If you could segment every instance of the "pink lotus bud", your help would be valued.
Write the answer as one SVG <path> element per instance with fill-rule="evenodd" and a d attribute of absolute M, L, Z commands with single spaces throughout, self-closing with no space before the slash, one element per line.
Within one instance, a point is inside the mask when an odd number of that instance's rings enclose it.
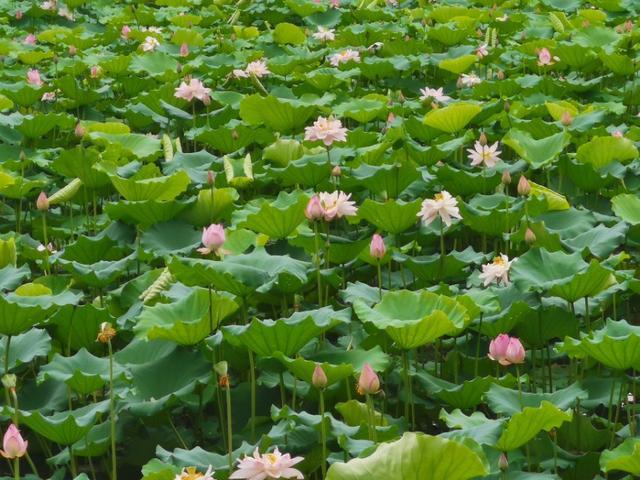
<path fill-rule="evenodd" d="M 43 81 L 41 79 L 39 71 L 36 69 L 30 69 L 27 73 L 27 82 L 32 85 L 38 86 L 39 87 L 43 85 Z"/>
<path fill-rule="evenodd" d="M 315 221 L 319 220 L 323 218 L 325 213 L 318 196 L 314 194 L 309 201 L 305 210 L 305 215 L 307 219 L 311 221 Z"/>
<path fill-rule="evenodd" d="M 507 348 L 506 355 L 506 360 L 512 364 L 519 364 L 524 362 L 525 358 L 525 350 L 520 340 L 515 337 L 511 337 Z"/>
<path fill-rule="evenodd" d="M 77 53 L 77 47 L 73 45 L 70 45 L 68 49 L 69 55 L 73 56 L 74 55 Z"/>
<path fill-rule="evenodd" d="M 93 79 L 100 77 L 102 73 L 102 68 L 99 66 L 95 65 L 90 68 L 90 74 L 91 78 L 95 78 Z"/>
<path fill-rule="evenodd" d="M 527 229 L 524 236 L 525 242 L 529 245 L 535 243 L 537 239 L 535 233 L 529 228 L 527 228 Z"/>
<path fill-rule="evenodd" d="M 36 36 L 34 34 L 30 34 L 26 36 L 24 40 L 24 44 L 35 45 L 37 40 Z"/>
<path fill-rule="evenodd" d="M 21 20 L 23 17 L 23 12 L 20 10 L 19 10 L 15 12 L 15 17 L 17 20 Z"/>
<path fill-rule="evenodd" d="M 215 182 L 216 174 L 212 170 L 208 170 L 207 175 L 207 181 L 209 185 L 213 185 Z"/>
<path fill-rule="evenodd" d="M 627 32 L 631 32 L 633 30 L 634 26 L 632 20 L 628 20 L 624 23 L 624 27 Z"/>
<path fill-rule="evenodd" d="M 392 112 L 389 112 L 387 119 L 387 124 L 390 124 L 394 122 L 396 117 L 395 116 Z"/>
<path fill-rule="evenodd" d="M 365 363 L 361 372 L 358 383 L 358 391 L 361 395 L 370 394 L 376 394 L 380 389 L 380 382 L 378 376 L 372 368 L 369 363 Z"/>
<path fill-rule="evenodd" d="M 131 29 L 128 25 L 124 25 L 121 30 L 121 38 L 125 40 L 128 40 Z"/>
<path fill-rule="evenodd" d="M 567 111 L 563 111 L 561 118 L 561 122 L 564 126 L 568 126 L 572 124 L 573 120 L 573 118 L 569 112 Z"/>
<path fill-rule="evenodd" d="M 507 456 L 503 451 L 500 456 L 498 461 L 498 465 L 499 469 L 503 472 L 507 472 L 509 465 Z"/>
<path fill-rule="evenodd" d="M 515 337 L 511 337 L 506 334 L 500 334 L 490 342 L 488 357 L 504 366 L 515 364 L 524 363 L 525 351 L 519 339 Z"/>
<path fill-rule="evenodd" d="M 202 238 L 202 243 L 204 247 L 197 250 L 204 255 L 214 252 L 217 252 L 224 243 L 226 239 L 223 225 L 219 224 L 213 224 L 208 227 L 203 229 Z"/>
<path fill-rule="evenodd" d="M 83 127 L 81 123 L 77 123 L 77 124 L 74 130 L 74 133 L 76 137 L 80 138 L 84 137 L 84 136 L 86 132 L 85 128 Z"/>
<path fill-rule="evenodd" d="M 38 197 L 36 202 L 36 206 L 39 211 L 47 211 L 49 208 L 49 201 L 47 196 L 45 192 L 41 191 Z"/>
<path fill-rule="evenodd" d="M 528 196 L 531 190 L 531 187 L 528 181 L 524 175 L 521 175 L 517 186 L 517 191 L 519 195 L 524 196 Z"/>
<path fill-rule="evenodd" d="M 611 135 L 616 138 L 623 138 L 624 135 L 623 134 L 620 130 L 614 130 Z"/>
<path fill-rule="evenodd" d="M 334 8 L 339 8 L 340 6 L 340 0 L 330 0 L 331 6 Z"/>
<path fill-rule="evenodd" d="M 504 170 L 502 174 L 501 182 L 505 185 L 509 185 L 511 183 L 512 179 L 509 171 L 508 170 Z"/>
<path fill-rule="evenodd" d="M 3 448 L 0 452 L 2 456 L 8 459 L 12 459 L 19 458 L 25 455 L 29 443 L 23 439 L 17 427 L 12 423 L 8 428 L 3 438 Z"/>
<path fill-rule="evenodd" d="M 386 248 L 383 239 L 379 234 L 375 233 L 371 239 L 370 248 L 370 253 L 372 257 L 379 260 L 383 258 L 386 252 Z"/>
<path fill-rule="evenodd" d="M 316 388 L 321 389 L 325 388 L 328 383 L 328 379 L 321 365 L 316 363 L 314 371 L 312 375 L 312 383 Z"/>
<path fill-rule="evenodd" d="M 342 168 L 338 165 L 334 166 L 331 172 L 331 175 L 335 177 L 340 177 L 342 172 L 341 169 Z"/>
<path fill-rule="evenodd" d="M 182 43 L 180 47 L 180 51 L 179 53 L 181 57 L 186 57 L 189 55 L 189 51 L 188 44 L 186 43 Z"/>

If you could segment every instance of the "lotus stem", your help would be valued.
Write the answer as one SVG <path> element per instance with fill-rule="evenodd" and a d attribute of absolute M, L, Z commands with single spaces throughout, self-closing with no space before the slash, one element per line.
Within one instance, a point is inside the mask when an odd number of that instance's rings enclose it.
<path fill-rule="evenodd" d="M 520 365 L 516 364 L 516 373 L 518 389 L 518 391 L 520 408 L 522 411 L 524 407 L 523 402 L 522 388 L 520 380 L 520 373 L 519 366 Z"/>
<path fill-rule="evenodd" d="M 317 286 L 318 303 L 321 308 L 323 306 L 322 291 L 321 267 L 320 260 L 320 252 L 318 223 L 314 221 L 315 252 L 315 259 Z"/>
<path fill-rule="evenodd" d="M 381 302 L 382 298 L 382 279 L 381 266 L 381 262 L 379 259 L 377 262 L 377 271 L 378 283 L 379 299 Z"/>
<path fill-rule="evenodd" d="M 442 221 L 441 219 L 440 230 L 440 271 L 439 273 L 440 277 L 444 276 L 444 265 L 445 253 L 444 230 L 444 226 Z"/>
<path fill-rule="evenodd" d="M 49 254 L 48 245 L 47 224 L 46 217 L 46 212 L 43 212 L 42 219 L 43 233 L 44 259 L 45 275 L 50 274 L 49 262 L 48 258 Z"/>
<path fill-rule="evenodd" d="M 18 457 L 17 456 L 14 460 L 14 479 L 16 480 L 20 480 L 20 458 Z"/>
<path fill-rule="evenodd" d="M 481 339 L 481 333 L 483 318 L 483 314 L 481 311 L 480 315 L 478 331 L 478 335 L 476 345 L 476 351 L 474 369 L 474 376 L 477 377 L 479 372 L 480 345 Z"/>
<path fill-rule="evenodd" d="M 368 414 L 368 422 L 369 440 L 376 442 L 377 433 L 376 428 L 375 411 L 374 407 L 373 400 L 370 394 L 366 394 L 366 403 Z"/>
<path fill-rule="evenodd" d="M 320 388 L 319 391 L 319 405 L 321 420 L 321 435 L 322 451 L 321 470 L 323 480 L 326 476 L 327 446 L 325 419 L 325 410 L 324 393 L 324 389 Z"/>
<path fill-rule="evenodd" d="M 110 410 L 110 423 L 111 445 L 112 480 L 117 480 L 117 466 L 116 443 L 116 424 L 115 399 L 113 375 L 113 351 L 110 338 L 107 343 L 109 356 L 109 376 L 110 402 L 109 406 Z"/>
<path fill-rule="evenodd" d="M 229 472 L 232 472 L 233 468 L 233 457 L 232 426 L 232 404 L 231 399 L 230 384 L 226 386 L 226 399 L 227 421 L 227 430 L 228 456 Z"/>

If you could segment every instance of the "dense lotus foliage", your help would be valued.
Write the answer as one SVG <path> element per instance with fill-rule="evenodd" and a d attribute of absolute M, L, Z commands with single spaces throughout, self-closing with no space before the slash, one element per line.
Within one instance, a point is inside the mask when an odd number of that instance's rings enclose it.
<path fill-rule="evenodd" d="M 640 474 L 640 444 L 637 403 L 640 362 L 639 254 L 640 236 L 639 2 L 635 0 L 67 0 L 0 0 L 0 372 L 1 478 L 196 480 L 252 479 L 407 480 L 637 478 Z"/>

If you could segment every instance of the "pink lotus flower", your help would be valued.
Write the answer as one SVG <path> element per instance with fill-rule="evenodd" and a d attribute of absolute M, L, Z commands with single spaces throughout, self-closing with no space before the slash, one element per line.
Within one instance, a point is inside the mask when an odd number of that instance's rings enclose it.
<path fill-rule="evenodd" d="M 215 480 L 214 476 L 214 472 L 212 466 L 209 466 L 206 472 L 203 474 L 197 471 L 196 467 L 188 467 L 184 468 L 180 473 L 176 475 L 174 480 Z"/>
<path fill-rule="evenodd" d="M 481 59 L 489 55 L 488 49 L 486 44 L 481 44 L 476 50 L 476 56 Z"/>
<path fill-rule="evenodd" d="M 379 260 L 383 258 L 386 252 L 386 247 L 383 238 L 376 232 L 372 237 L 370 244 L 370 255 L 374 258 Z"/>
<path fill-rule="evenodd" d="M 128 25 L 124 25 L 121 29 L 121 35 L 120 35 L 123 40 L 127 40 L 129 39 L 129 35 L 131 31 L 131 29 Z"/>
<path fill-rule="evenodd" d="M 86 130 L 82 125 L 81 123 L 77 123 L 74 130 L 74 135 L 79 138 L 81 138 L 85 136 Z"/>
<path fill-rule="evenodd" d="M 620 130 L 616 130 L 612 132 L 611 135 L 616 138 L 623 138 L 624 135 L 623 134 Z"/>
<path fill-rule="evenodd" d="M 195 99 L 200 100 L 207 105 L 210 101 L 210 97 L 211 89 L 205 87 L 201 81 L 197 79 L 191 79 L 188 84 L 183 81 L 175 90 L 174 96 L 188 101 Z"/>
<path fill-rule="evenodd" d="M 15 12 L 15 17 L 17 20 L 21 20 L 23 17 L 23 12 L 20 10 L 19 10 Z"/>
<path fill-rule="evenodd" d="M 490 342 L 488 357 L 504 366 L 524 363 L 525 355 L 525 351 L 523 345 L 517 337 L 511 337 L 506 334 L 500 334 Z"/>
<path fill-rule="evenodd" d="M 95 79 L 100 77 L 102 73 L 102 68 L 99 66 L 95 65 L 90 68 L 90 76 Z"/>
<path fill-rule="evenodd" d="M 328 29 L 324 27 L 320 26 L 318 26 L 318 31 L 314 33 L 312 35 L 314 39 L 325 42 L 328 41 L 333 41 L 335 38 L 335 30 L 333 29 Z"/>
<path fill-rule="evenodd" d="M 510 284 L 508 275 L 511 265 L 518 259 L 509 260 L 508 256 L 504 254 L 501 254 L 494 258 L 493 262 L 482 265 L 482 272 L 479 276 L 480 279 L 484 281 L 484 285 L 485 287 L 494 282 L 499 283 L 501 282 L 506 285 Z"/>
<path fill-rule="evenodd" d="M 363 367 L 359 378 L 358 385 L 357 389 L 359 394 L 363 395 L 368 394 L 375 394 L 379 392 L 380 388 L 380 384 L 379 377 L 372 368 L 369 363 L 365 363 Z"/>
<path fill-rule="evenodd" d="M 351 61 L 358 63 L 361 61 L 359 52 L 355 50 L 351 49 L 347 49 L 332 55 L 327 58 L 334 67 L 338 67 L 341 63 L 345 63 Z"/>
<path fill-rule="evenodd" d="M 26 36 L 23 42 L 24 44 L 35 45 L 37 41 L 37 37 L 33 34 L 30 34 Z"/>
<path fill-rule="evenodd" d="M 69 55 L 73 56 L 74 55 L 77 53 L 77 47 L 74 45 L 69 45 L 68 50 Z"/>
<path fill-rule="evenodd" d="M 568 126 L 572 124 L 573 120 L 573 118 L 569 112 L 565 110 L 563 112 L 561 116 L 561 122 L 564 126 Z"/>
<path fill-rule="evenodd" d="M 212 253 L 218 254 L 226 239 L 223 225 L 219 224 L 213 224 L 206 228 L 203 228 L 202 241 L 203 247 L 197 249 L 198 252 L 204 255 L 208 255 Z"/>
<path fill-rule="evenodd" d="M 324 219 L 329 222 L 335 218 L 341 218 L 344 216 L 353 216 L 357 214 L 357 207 L 355 206 L 355 202 L 350 200 L 351 194 L 348 195 L 341 191 L 335 191 L 331 193 L 323 192 L 319 194 L 320 204 L 324 212 Z"/>
<path fill-rule="evenodd" d="M 473 149 L 466 149 L 469 153 L 468 157 L 471 161 L 471 166 L 476 166 L 484 164 L 488 167 L 494 167 L 497 162 L 501 160 L 499 156 L 501 152 L 498 148 L 499 143 L 497 142 L 490 146 L 484 145 L 480 142 L 476 141 Z"/>
<path fill-rule="evenodd" d="M 538 53 L 538 60 L 537 64 L 540 66 L 549 66 L 554 64 L 559 58 L 551 55 L 550 51 L 546 48 L 542 48 Z"/>
<path fill-rule="evenodd" d="M 328 379 L 321 365 L 316 363 L 312 377 L 312 384 L 317 388 L 322 389 L 326 387 L 328 383 Z"/>
<path fill-rule="evenodd" d="M 40 87 L 44 84 L 40 76 L 40 72 L 36 69 L 30 69 L 27 73 L 27 82 L 32 85 Z"/>
<path fill-rule="evenodd" d="M 74 17 L 73 13 L 66 7 L 64 6 L 58 9 L 58 15 L 65 18 L 70 21 L 74 21 Z"/>
<path fill-rule="evenodd" d="M 342 122 L 331 116 L 327 118 L 321 116 L 312 124 L 314 125 L 305 128 L 305 140 L 312 141 L 322 141 L 327 146 L 331 146 L 333 142 L 337 141 L 341 142 L 346 141 L 347 128 L 342 127 Z"/>
<path fill-rule="evenodd" d="M 417 214 L 425 225 L 432 223 L 438 215 L 447 227 L 452 224 L 452 218 L 462 219 L 461 218 L 456 198 L 451 196 L 449 192 L 443 190 L 435 195 L 433 199 L 425 199 L 422 203 L 421 211 Z"/>
<path fill-rule="evenodd" d="M 25 441 L 21 435 L 17 427 L 12 423 L 8 428 L 3 437 L 3 449 L 0 449 L 0 455 L 8 459 L 12 459 L 19 458 L 25 455 L 28 447 L 28 441 Z"/>
<path fill-rule="evenodd" d="M 317 195 L 313 195 L 309 201 L 305 209 L 305 215 L 307 219 L 311 221 L 315 221 L 319 220 L 323 218 L 325 214 L 324 210 Z"/>
<path fill-rule="evenodd" d="M 339 8 L 340 6 L 340 0 L 330 0 L 331 7 L 334 8 Z"/>
<path fill-rule="evenodd" d="M 273 453 L 268 453 L 260 455 L 257 447 L 255 450 L 252 457 L 246 456 L 238 462 L 238 469 L 228 478 L 232 480 L 239 479 L 254 480 L 277 479 L 303 479 L 304 477 L 300 471 L 292 467 L 305 459 L 298 457 L 291 458 L 290 454 L 281 454 L 277 447 Z"/>
<path fill-rule="evenodd" d="M 45 192 L 41 191 L 36 201 L 36 208 L 40 211 L 45 211 L 49 209 L 49 201 L 47 196 Z"/>
<path fill-rule="evenodd" d="M 40 5 L 40 7 L 41 9 L 49 11 L 51 10 L 55 10 L 57 5 L 56 4 L 56 0 L 48 0 L 44 2 Z"/>
<path fill-rule="evenodd" d="M 179 55 L 182 57 L 187 57 L 189 54 L 189 48 L 187 43 L 182 43 L 180 47 Z"/>
<path fill-rule="evenodd" d="M 271 73 L 268 68 L 265 60 L 261 59 L 259 60 L 253 61 L 248 64 L 245 71 L 248 75 L 254 75 L 258 78 L 261 78 Z"/>
<path fill-rule="evenodd" d="M 141 46 L 141 47 L 143 51 L 148 52 L 155 50 L 160 44 L 160 43 L 155 37 L 151 36 L 147 36 Z"/>

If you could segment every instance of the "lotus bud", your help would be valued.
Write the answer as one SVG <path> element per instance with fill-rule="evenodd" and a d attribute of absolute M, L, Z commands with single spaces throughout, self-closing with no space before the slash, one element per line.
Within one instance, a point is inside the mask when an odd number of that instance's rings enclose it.
<path fill-rule="evenodd" d="M 128 40 L 131 29 L 128 25 L 124 25 L 121 30 L 121 38 L 125 40 Z"/>
<path fill-rule="evenodd" d="M 209 185 L 214 185 L 216 176 L 216 173 L 211 170 L 208 170 L 207 175 L 207 181 Z"/>
<path fill-rule="evenodd" d="M 218 385 L 222 388 L 229 388 L 230 385 L 228 371 L 228 362 L 224 361 L 220 361 L 214 365 L 214 370 L 218 376 Z"/>
<path fill-rule="evenodd" d="M 70 45 L 68 49 L 68 51 L 69 55 L 74 56 L 77 52 L 77 47 L 73 45 Z"/>
<path fill-rule="evenodd" d="M 15 389 L 17 384 L 17 378 L 15 374 L 5 374 L 4 376 L 3 374 L 1 381 L 4 388 L 9 389 Z"/>
<path fill-rule="evenodd" d="M 189 54 L 189 48 L 187 43 L 182 43 L 180 47 L 180 49 L 179 53 L 181 57 L 187 57 Z"/>
<path fill-rule="evenodd" d="M 236 129 L 233 129 L 231 133 L 232 139 L 235 141 L 239 139 L 239 134 Z"/>
<path fill-rule="evenodd" d="M 86 130 L 79 121 L 76 126 L 74 130 L 74 133 L 76 137 L 81 138 L 85 136 Z"/>
<path fill-rule="evenodd" d="M 19 10 L 15 12 L 15 17 L 17 20 L 21 20 L 23 17 L 23 12 L 20 10 Z"/>
<path fill-rule="evenodd" d="M 612 132 L 611 135 L 616 138 L 623 138 L 624 136 L 624 135 L 620 130 L 616 130 Z"/>
<path fill-rule="evenodd" d="M 22 150 L 21 149 L 19 156 L 19 158 L 20 162 L 24 162 L 27 158 L 25 152 Z"/>
<path fill-rule="evenodd" d="M 389 112 L 387 119 L 387 124 L 390 124 L 394 122 L 396 118 L 394 114 L 391 112 Z"/>
<path fill-rule="evenodd" d="M 525 350 L 520 340 L 515 337 L 511 337 L 506 352 L 506 359 L 512 364 L 517 364 L 524 363 L 525 358 L 526 354 Z"/>
<path fill-rule="evenodd" d="M 505 74 L 503 70 L 499 70 L 497 73 L 497 78 L 500 80 L 504 80 L 505 78 Z"/>
<path fill-rule="evenodd" d="M 49 201 L 47 196 L 45 192 L 41 191 L 37 199 L 36 204 L 36 208 L 40 211 L 47 211 L 49 208 Z"/>
<path fill-rule="evenodd" d="M 305 210 L 305 215 L 308 220 L 313 221 L 321 220 L 324 216 L 324 209 L 321 204 L 319 197 L 317 195 L 313 195 L 309 201 Z"/>
<path fill-rule="evenodd" d="M 316 363 L 312 376 L 312 383 L 316 388 L 320 389 L 324 389 L 328 383 L 328 379 L 321 365 Z"/>
<path fill-rule="evenodd" d="M 502 174 L 501 181 L 503 185 L 508 185 L 511 183 L 512 179 L 509 171 L 508 170 L 504 170 Z"/>
<path fill-rule="evenodd" d="M 99 66 L 95 65 L 90 68 L 90 74 L 91 78 L 95 79 L 100 77 L 102 73 L 102 68 Z"/>
<path fill-rule="evenodd" d="M 342 168 L 338 165 L 334 166 L 331 172 L 331 175 L 334 177 L 340 177 L 342 172 L 341 169 Z"/>
<path fill-rule="evenodd" d="M 508 470 L 509 466 L 508 459 L 506 453 L 502 452 L 500 455 L 498 462 L 498 466 L 499 468 L 502 472 L 506 472 Z"/>
<path fill-rule="evenodd" d="M 357 390 L 361 395 L 370 394 L 376 394 L 380 389 L 380 384 L 379 377 L 372 368 L 369 363 L 365 363 L 363 367 L 359 378 Z"/>
<path fill-rule="evenodd" d="M 573 120 L 573 118 L 569 112 L 565 110 L 566 111 L 563 111 L 561 118 L 561 122 L 564 126 L 568 126 L 572 124 Z"/>
<path fill-rule="evenodd" d="M 110 322 L 102 322 L 100 326 L 100 330 L 96 340 L 102 343 L 109 343 L 112 338 L 116 336 L 116 331 L 113 327 Z"/>
<path fill-rule="evenodd" d="M 628 20 L 624 23 L 624 27 L 627 32 L 632 32 L 634 25 L 632 21 L 633 20 Z"/>
<path fill-rule="evenodd" d="M 537 239 L 535 234 L 531 228 L 527 228 L 527 229 L 524 236 L 525 242 L 529 245 L 531 245 L 536 242 L 536 238 Z"/>
<path fill-rule="evenodd" d="M 370 253 L 372 257 L 379 260 L 383 258 L 386 252 L 386 249 L 383 238 L 376 232 L 371 239 L 370 248 Z"/>
<path fill-rule="evenodd" d="M 527 196 L 530 194 L 531 188 L 531 187 L 528 181 L 524 175 L 521 175 L 517 186 L 517 191 L 519 195 L 523 196 Z"/>
<path fill-rule="evenodd" d="M 478 143 L 479 141 L 480 145 L 485 146 L 487 145 L 487 137 L 485 133 L 483 132 L 482 132 L 479 137 Z"/>
<path fill-rule="evenodd" d="M 3 438 L 3 448 L 0 452 L 2 456 L 8 459 L 14 459 L 19 458 L 25 455 L 28 447 L 28 441 L 25 441 L 21 435 L 17 427 L 12 423 L 8 428 Z"/>

